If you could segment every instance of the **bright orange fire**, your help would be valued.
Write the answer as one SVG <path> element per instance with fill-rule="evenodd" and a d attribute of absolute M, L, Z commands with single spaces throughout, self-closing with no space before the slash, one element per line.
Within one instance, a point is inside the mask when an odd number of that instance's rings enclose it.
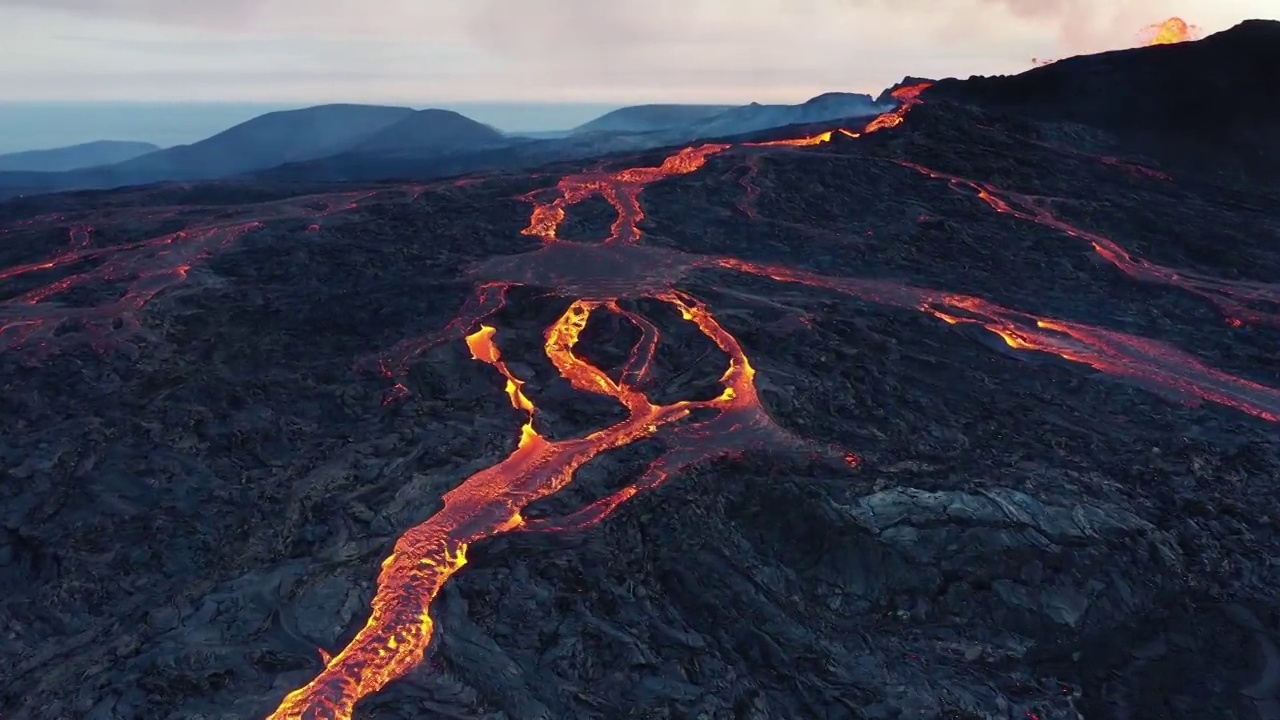
<path fill-rule="evenodd" d="M 1189 24 L 1180 17 L 1172 17 L 1163 22 L 1149 25 L 1138 35 L 1142 38 L 1140 46 L 1149 46 L 1180 43 L 1199 39 L 1200 28 Z M 1045 59 L 1032 57 L 1031 63 L 1036 66 L 1043 66 L 1055 63 L 1058 59 Z"/>
<path fill-rule="evenodd" d="M 1148 27 L 1145 32 L 1150 36 L 1143 44 L 1147 46 L 1181 43 L 1197 39 L 1200 28 L 1190 25 L 1180 17 L 1172 17 L 1162 23 L 1154 24 Z"/>

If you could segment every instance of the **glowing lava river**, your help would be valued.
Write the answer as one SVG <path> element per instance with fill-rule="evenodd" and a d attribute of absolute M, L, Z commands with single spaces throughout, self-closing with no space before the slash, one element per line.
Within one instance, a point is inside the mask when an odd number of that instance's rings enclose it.
<path fill-rule="evenodd" d="M 643 245 L 641 194 L 647 185 L 701 170 L 712 157 L 731 150 L 749 155 L 783 146 L 802 148 L 900 126 L 926 84 L 897 89 L 898 108 L 876 118 L 858 131 L 837 129 L 806 138 L 739 145 L 706 144 L 678 150 L 657 166 L 575 174 L 522 198 L 533 205 L 524 234 L 542 241 L 533 252 L 484 260 L 468 270 L 476 289 L 454 320 L 436 334 L 404 341 L 367 361 L 393 385 L 383 401 L 391 404 L 408 395 L 407 373 L 413 362 L 442 343 L 465 343 L 474 358 L 502 377 L 512 406 L 527 415 L 515 448 L 505 459 L 467 478 L 443 496 L 443 509 L 403 534 L 381 566 L 367 624 L 309 682 L 285 696 L 270 719 L 350 718 L 357 704 L 421 663 L 433 637 L 432 604 L 443 585 L 467 562 L 468 547 L 503 533 L 565 530 L 590 526 L 636 495 L 655 488 L 687 467 L 755 447 L 785 446 L 827 452 L 787 433 L 769 417 L 758 396 L 754 369 L 742 346 L 701 300 L 675 288 L 678 281 L 694 272 L 733 271 L 811 287 L 883 305 L 922 312 L 951 325 L 974 325 L 985 329 L 1011 350 L 1043 352 L 1186 399 L 1221 404 L 1267 421 L 1280 421 L 1280 391 L 1222 372 L 1169 345 L 1103 328 L 1023 313 L 979 298 L 884 281 L 831 277 L 790 268 Z M 27 276 L 56 267 L 98 260 L 103 263 L 0 303 L 0 350 L 53 351 L 69 322 L 108 346 L 138 329 L 137 313 L 159 292 L 185 280 L 191 267 L 270 219 L 314 219 L 348 208 L 374 193 L 324 196 L 327 210 L 306 209 L 315 197 L 263 204 L 254 216 L 202 226 L 127 245 L 95 249 L 85 246 L 82 229 L 72 231 L 72 247 L 52 260 L 0 270 L 0 279 Z M 506 303 L 507 291 L 516 286 L 546 288 L 574 302 L 545 332 L 543 348 L 552 365 L 576 391 L 610 398 L 627 410 L 625 420 L 578 437 L 551 441 L 536 430 L 537 408 L 494 342 L 499 330 L 486 322 Z M 1229 281 L 1164 268 L 1130 257 L 1117 242 L 1062 222 L 1028 198 L 901 160 L 900 165 L 975 193 L 996 211 L 1078 237 L 1134 280 L 1171 286 L 1210 300 L 1242 322 L 1270 322 L 1275 315 L 1254 305 L 1280 303 L 1280 286 Z M 647 390 L 651 363 L 661 338 L 658 326 L 621 301 L 647 298 L 665 303 L 729 359 L 718 396 L 656 404 Z M 567 516 L 527 520 L 521 513 L 532 503 L 556 493 L 573 481 L 576 471 L 602 453 L 648 439 L 660 440 L 665 450 L 639 478 L 615 492 Z M 620 372 L 608 373 L 574 352 L 590 317 L 602 313 L 618 315 L 640 334 Z M 617 214 L 608 236 L 594 243 L 559 237 L 568 208 L 591 198 L 604 199 Z M 125 296 L 103 306 L 53 307 L 48 300 L 75 287 L 107 280 L 127 283 Z"/>

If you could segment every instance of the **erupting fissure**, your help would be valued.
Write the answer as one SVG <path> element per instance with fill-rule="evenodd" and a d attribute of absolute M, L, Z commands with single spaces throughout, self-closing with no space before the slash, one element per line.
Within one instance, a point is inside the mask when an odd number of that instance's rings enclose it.
<path fill-rule="evenodd" d="M 698 171 L 730 144 L 706 144 L 677 151 L 657 166 L 570 174 L 552 187 L 523 196 L 533 205 L 524 234 L 542 239 L 540 248 L 520 255 L 490 258 L 469 269 L 476 288 L 453 320 L 435 334 L 402 341 L 370 362 L 392 385 L 383 404 L 408 397 L 407 370 L 420 356 L 446 342 L 464 342 L 474 357 L 502 377 L 511 406 L 525 416 L 513 450 L 501 461 L 468 477 L 444 495 L 442 509 L 401 536 L 381 567 L 368 621 L 340 652 L 321 652 L 324 667 L 313 680 L 286 695 L 269 719 L 350 718 L 357 703 L 406 673 L 424 658 L 434 631 L 429 607 L 445 582 L 466 563 L 468 549 L 478 541 L 514 531 L 557 531 L 589 527 L 641 492 L 653 489 L 687 467 L 754 448 L 784 446 L 832 453 L 856 468 L 857 457 L 840 448 L 820 448 L 784 432 L 767 414 L 757 394 L 754 369 L 741 345 L 701 301 L 675 288 L 681 278 L 694 271 L 729 270 L 819 288 L 878 304 L 923 312 L 951 325 L 974 324 L 1002 339 L 1007 348 L 1044 352 L 1190 399 L 1216 402 L 1270 421 L 1280 421 L 1280 391 L 1223 373 L 1168 345 L 1106 329 L 1027 314 L 976 298 L 884 281 L 834 277 L 728 257 L 697 255 L 642 244 L 640 195 L 648 184 Z M 73 225 L 71 247 L 51 260 L 0 270 L 0 280 L 100 263 L 0 303 L 0 350 L 54 348 L 57 332 L 73 321 L 97 338 L 113 337 L 154 295 L 186 277 L 189 267 L 268 220 L 315 218 L 351 207 L 374 193 L 299 198 L 260 205 L 254 219 L 203 225 L 149 240 L 114 247 L 92 248 L 86 225 Z M 551 441 L 537 431 L 538 405 L 495 344 L 499 330 L 487 322 L 506 302 L 514 286 L 549 288 L 573 303 L 544 333 L 543 351 L 559 373 L 575 390 L 613 399 L 627 411 L 625 420 L 579 437 Z M 1091 243 L 1094 251 L 1133 278 L 1180 287 L 1210 300 L 1239 319 L 1274 320 L 1274 316 L 1245 304 L 1278 300 L 1275 286 L 1222 280 L 1161 267 L 1132 257 L 1115 242 L 1063 222 L 1029 197 L 899 160 L 903 166 L 973 192 L 996 211 L 1053 228 Z M 646 392 L 660 328 L 623 301 L 637 298 L 663 302 L 728 358 L 718 396 L 656 404 Z M 566 516 L 529 519 L 522 514 L 531 503 L 555 494 L 572 481 L 577 470 L 600 454 L 647 439 L 660 440 L 663 451 L 641 475 L 622 488 Z M 590 317 L 609 312 L 634 325 L 640 335 L 619 372 L 611 375 L 574 352 Z M 839 128 L 808 137 L 743 144 L 752 148 L 817 146 L 839 137 L 853 138 L 900 125 L 928 83 L 897 88 L 892 94 L 901 103 L 856 131 Z M 605 199 L 617 213 L 607 238 L 595 243 L 569 241 L 558 236 L 568 208 L 593 196 Z M 72 288 L 97 282 L 126 284 L 124 297 L 98 307 L 58 307 L 49 300 Z M 742 210 L 754 217 L 756 164 L 738 179 L 748 194 Z M 744 301 L 770 302 L 742 293 Z M 415 198 L 423 187 L 407 188 Z"/>
<path fill-rule="evenodd" d="M 1151 25 L 1145 30 L 1146 38 L 1143 45 L 1149 46 L 1182 43 L 1197 39 L 1199 32 L 1199 28 L 1189 24 L 1180 17 L 1171 17 L 1163 22 Z"/>
<path fill-rule="evenodd" d="M 1172 17 L 1162 22 L 1149 25 L 1140 32 L 1140 45 L 1145 47 L 1180 43 L 1197 40 L 1200 34 L 1200 28 L 1190 24 L 1180 17 Z M 1048 59 L 1032 58 L 1032 63 L 1039 66 L 1052 64 L 1058 60 Z"/>

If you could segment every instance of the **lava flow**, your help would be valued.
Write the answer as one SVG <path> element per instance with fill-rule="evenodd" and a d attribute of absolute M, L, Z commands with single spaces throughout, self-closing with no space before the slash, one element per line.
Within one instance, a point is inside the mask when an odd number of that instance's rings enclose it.
<path fill-rule="evenodd" d="M 193 265 L 232 243 L 243 234 L 260 226 L 256 221 L 224 226 L 183 231 L 128 245 L 94 249 L 75 249 L 66 251 L 49 261 L 10 268 L 0 272 L 1 279 L 72 265 L 93 259 L 106 259 L 93 269 L 70 275 L 7 300 L 0 318 L 0 350 L 28 347 L 35 352 L 52 352 L 56 337 L 70 324 L 96 338 L 92 343 L 102 350 L 118 339 L 142 330 L 137 314 L 155 295 L 185 278 Z M 126 282 L 125 293 L 113 301 L 89 307 L 54 307 L 44 301 L 75 288 L 93 284 Z"/>
<path fill-rule="evenodd" d="M 466 562 L 466 549 L 476 541 L 517 529 L 556 530 L 593 524 L 636 493 L 656 486 L 683 467 L 720 455 L 741 451 L 762 440 L 786 437 L 763 412 L 754 385 L 754 371 L 739 344 L 699 302 L 674 290 L 655 297 L 671 304 L 729 357 L 729 366 L 722 377 L 723 391 L 715 399 L 655 405 L 636 386 L 645 377 L 658 334 L 651 324 L 608 300 L 578 300 L 546 331 L 545 354 L 576 390 L 613 397 L 630 412 L 625 421 L 579 438 L 551 442 L 538 434 L 533 425 L 534 405 L 521 391 L 522 382 L 508 371 L 492 341 L 494 330 L 486 325 L 466 337 L 474 357 L 495 367 L 505 378 L 512 405 L 530 414 L 515 449 L 506 459 L 470 477 L 443 496 L 444 507 L 425 522 L 406 531 L 382 566 L 368 623 L 343 650 L 330 658 L 322 672 L 310 683 L 286 697 L 271 718 L 349 718 L 356 703 L 419 664 L 433 635 L 429 606 L 445 581 Z M 529 503 L 554 494 L 570 482 L 578 469 L 600 453 L 662 434 L 668 449 L 641 478 L 620 491 L 568 517 L 527 523 L 520 514 Z M 577 339 L 592 313 L 599 310 L 621 313 L 645 331 L 619 381 L 574 354 Z M 699 408 L 719 411 L 712 419 L 675 425 Z"/>
<path fill-rule="evenodd" d="M 1133 279 L 1182 289 L 1203 298 L 1218 307 L 1233 326 L 1247 323 L 1280 325 L 1280 312 L 1254 307 L 1258 305 L 1280 308 L 1280 285 L 1253 281 L 1227 280 L 1192 271 L 1169 268 L 1134 257 L 1115 241 L 1101 234 L 1088 231 L 1060 219 L 1030 196 L 1003 190 L 991 184 L 944 173 L 907 161 L 895 162 L 934 179 L 946 180 L 953 189 L 967 189 L 997 212 L 1052 228 L 1088 243 L 1097 255 Z"/>
<path fill-rule="evenodd" d="M 303 196 L 234 208 L 218 207 L 182 209 L 216 212 L 220 221 L 194 224 L 182 230 L 139 241 L 92 248 L 92 225 L 60 215 L 46 215 L 13 224 L 4 233 L 39 231 L 68 223 L 69 246 L 49 259 L 0 269 L 0 280 L 41 277 L 45 273 L 65 273 L 60 277 L 0 301 L 0 352 L 24 349 L 32 358 L 57 352 L 74 340 L 86 338 L 90 345 L 100 350 L 129 344 L 133 336 L 147 335 L 138 314 L 158 294 L 188 279 L 190 270 L 234 244 L 239 238 L 271 221 L 302 219 L 316 220 L 350 210 L 382 191 L 374 190 Z M 163 209 L 140 213 L 132 208 L 115 208 L 100 214 L 99 224 L 153 222 L 177 215 L 178 209 Z M 123 285 L 124 289 L 112 298 L 95 304 L 57 303 L 74 291 L 100 292 L 105 287 Z M 427 186 L 406 186 L 394 189 L 415 198 Z"/>
<path fill-rule="evenodd" d="M 1011 349 L 1047 353 L 1182 398 L 1217 403 L 1271 422 L 1280 422 L 1280 390 L 1242 379 L 1207 366 L 1190 354 L 1160 342 L 1086 324 L 1041 317 L 1007 308 L 977 297 L 935 291 L 886 281 L 829 277 L 794 269 L 725 258 L 716 261 L 717 266 L 786 282 L 822 288 L 878 304 L 920 310 L 953 325 L 975 323 L 1000 338 Z"/>
<path fill-rule="evenodd" d="M 1122 333 L 1020 313 L 973 297 L 936 292 L 883 281 L 833 278 L 790 269 L 640 245 L 641 193 L 647 184 L 696 171 L 729 145 L 704 145 L 680 150 L 658 166 L 570 175 L 553 187 L 548 200 L 538 191 L 524 197 L 535 204 L 523 234 L 542 238 L 542 247 L 524 254 L 489 259 L 470 269 L 478 289 L 448 327 L 427 337 L 403 342 L 376 359 L 380 372 L 397 383 L 387 402 L 407 396 L 406 373 L 413 360 L 445 341 L 465 340 L 474 358 L 490 365 L 504 378 L 511 405 L 527 415 L 514 450 L 502 461 L 469 477 L 443 496 L 444 507 L 424 522 L 406 531 L 382 565 L 368 621 L 346 647 L 329 657 L 315 679 L 285 697 L 270 719 L 349 718 L 358 702 L 408 672 L 424 658 L 434 631 L 429 607 L 444 583 L 466 563 L 467 549 L 477 541 L 513 531 L 552 531 L 589 527 L 637 494 L 657 487 L 683 468 L 763 444 L 807 447 L 776 425 L 761 405 L 754 382 L 755 373 L 740 344 L 697 299 L 674 289 L 676 280 L 698 269 L 727 269 L 836 291 L 882 304 L 926 312 L 950 324 L 978 323 L 1014 349 L 1042 351 L 1180 395 L 1221 403 L 1272 421 L 1280 420 L 1280 392 L 1214 370 L 1173 348 Z M 553 442 L 536 431 L 536 398 L 529 397 L 493 342 L 497 329 L 481 323 L 505 304 L 508 289 L 518 285 L 552 288 L 557 296 L 578 298 L 545 332 L 544 353 L 575 390 L 611 398 L 627 410 L 626 420 L 580 437 Z M 711 400 L 654 404 L 643 390 L 660 333 L 654 323 L 623 307 L 622 299 L 646 298 L 667 303 L 729 358 L 720 394 Z M 567 516 L 528 520 L 521 515 L 531 502 L 551 496 L 571 482 L 577 470 L 601 453 L 652 437 L 662 441 L 664 451 L 639 478 L 612 494 Z M 578 339 L 593 312 L 617 313 L 642 333 L 617 379 L 574 354 Z M 605 198 L 618 214 L 608 237 L 598 243 L 568 241 L 556 236 L 568 207 L 593 195 Z M 874 119 L 861 133 L 897 126 L 920 92 L 903 88 L 901 108 Z M 793 141 L 755 144 L 805 146 L 828 141 L 836 131 L 856 138 L 860 133 L 839 130 Z M 709 419 L 695 419 L 694 410 L 712 411 Z M 843 460 L 856 467 L 857 458 L 841 453 Z"/>
<path fill-rule="evenodd" d="M 407 393 L 400 378 L 413 357 L 463 332 L 474 357 L 492 365 L 505 377 L 512 404 L 529 414 L 516 447 L 506 459 L 470 477 L 444 496 L 444 509 L 404 534 L 382 566 L 369 620 L 353 640 L 326 663 L 323 671 L 307 685 L 289 694 L 270 717 L 278 720 L 309 717 L 349 718 L 356 703 L 419 664 L 433 636 L 429 607 L 444 582 L 465 563 L 466 549 L 476 541 L 518 529 L 556 530 L 596 523 L 629 498 L 658 485 L 683 467 L 742 450 L 764 439 L 791 440 L 765 413 L 754 386 L 754 371 L 738 342 L 694 299 L 673 289 L 669 272 L 688 269 L 701 261 L 662 261 L 662 254 L 637 248 L 643 211 L 638 198 L 646 184 L 699 170 L 709 157 L 732 147 L 721 143 L 681 149 L 658 166 L 571 175 L 557 183 L 553 199 L 535 204 L 523 234 L 543 238 L 542 254 L 505 267 L 541 276 L 527 280 L 583 294 L 546 333 L 545 353 L 560 373 L 576 390 L 612 397 L 629 412 L 625 421 L 579 438 L 551 442 L 538 434 L 533 424 L 534 406 L 501 359 L 489 325 L 469 333 L 469 329 L 503 305 L 506 291 L 516 280 L 486 281 L 456 320 L 432 338 L 400 345 L 378 365 L 398 382 L 390 400 Z M 645 296 L 669 303 L 730 358 L 720 395 L 711 400 L 654 405 L 638 387 L 645 378 L 659 334 L 651 323 L 617 305 L 621 295 Z M 636 482 L 568 517 L 526 523 L 520 513 L 529 503 L 557 492 L 571 481 L 577 469 L 600 453 L 659 435 L 665 442 L 665 451 Z M 643 332 L 619 381 L 574 354 L 574 347 L 591 313 L 601 310 L 623 314 Z M 598 244 L 571 243 L 556 237 L 567 208 L 592 196 L 602 196 L 618 213 L 609 236 Z M 558 247 L 579 253 L 578 262 L 545 261 Z M 868 131 L 897 125 L 910 105 L 905 104 L 890 114 L 897 120 L 869 124 Z M 657 268 L 648 282 L 624 272 L 624 266 Z M 698 409 L 719 411 L 711 419 L 677 424 Z M 565 276 L 552 277 L 552 270 L 589 274 L 570 283 Z M 496 270 L 504 264 L 489 263 L 480 269 Z M 539 192 L 524 196 L 534 202 Z"/>

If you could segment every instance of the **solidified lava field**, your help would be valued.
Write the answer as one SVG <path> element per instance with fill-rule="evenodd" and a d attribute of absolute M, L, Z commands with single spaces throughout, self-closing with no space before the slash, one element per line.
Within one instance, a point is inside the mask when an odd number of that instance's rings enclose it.
<path fill-rule="evenodd" d="M 1280 542 L 1275 481 L 1280 471 L 1280 193 L 1211 177 L 1181 177 L 1111 146 L 1103 134 L 944 103 L 906 104 L 894 118 L 796 142 L 696 146 L 582 166 L 409 186 L 300 190 L 215 184 L 74 194 L 0 204 L 0 372 L 4 379 L 0 498 L 0 716 L 16 718 L 888 718 L 1280 718 Z"/>

